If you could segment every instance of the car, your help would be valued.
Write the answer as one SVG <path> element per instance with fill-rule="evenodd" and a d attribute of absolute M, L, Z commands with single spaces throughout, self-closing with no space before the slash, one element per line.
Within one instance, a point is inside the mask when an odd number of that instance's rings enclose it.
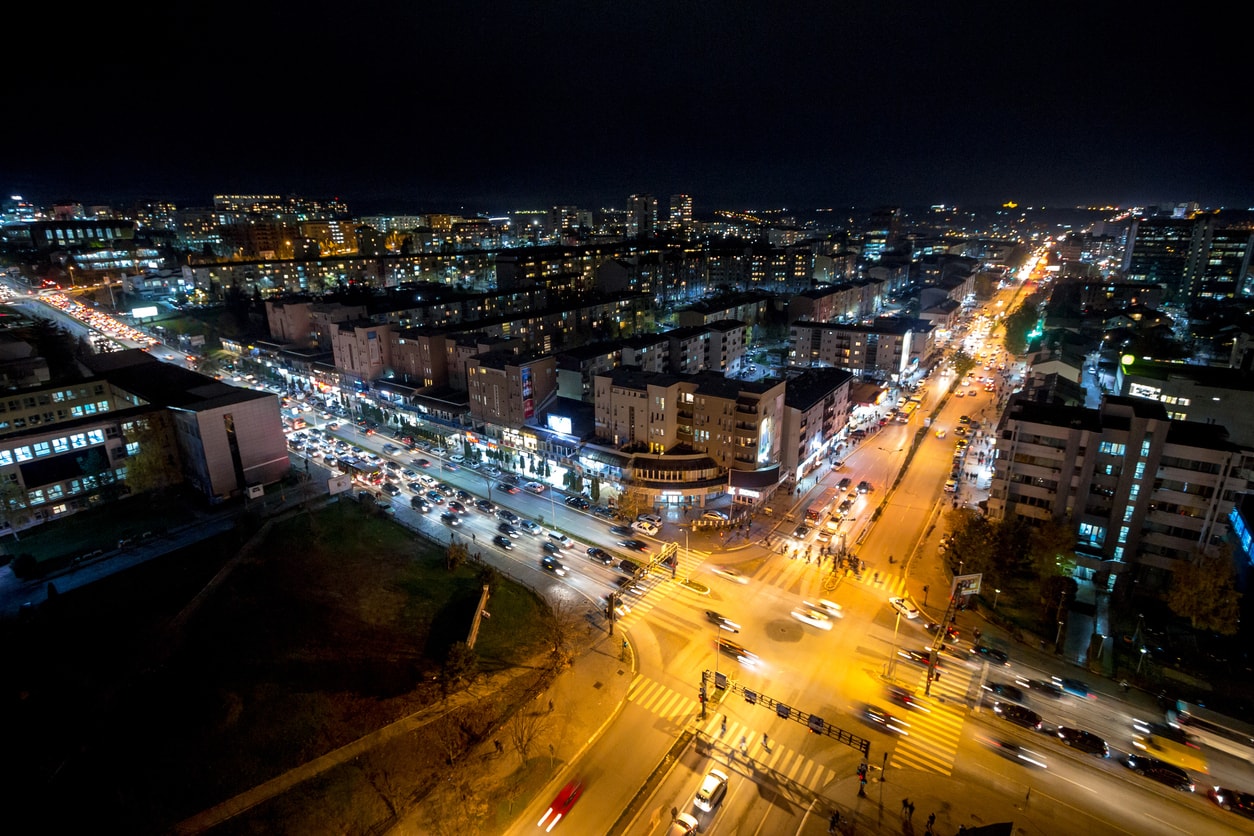
<path fill-rule="evenodd" d="M 454 496 L 457 490 L 450 485 L 445 483 L 436 483 L 435 489 L 447 496 Z"/>
<path fill-rule="evenodd" d="M 431 461 L 425 458 L 419 458 L 413 460 L 413 464 L 417 465 L 419 467 L 424 468 L 428 468 L 432 465 Z"/>
<path fill-rule="evenodd" d="M 843 477 L 838 483 L 838 490 L 842 492 L 847 491 L 851 487 L 852 483 L 852 479 L 849 477 Z"/>
<path fill-rule="evenodd" d="M 626 539 L 619 542 L 624 547 L 636 551 L 647 551 L 649 547 L 645 542 L 637 539 Z"/>
<path fill-rule="evenodd" d="M 460 502 L 456 500 L 450 500 L 447 505 L 448 509 L 457 513 L 466 513 L 467 511 L 466 507 Z"/>
<path fill-rule="evenodd" d="M 738 643 L 729 639 L 720 636 L 716 640 L 716 646 L 719 651 L 736 659 L 742 663 L 751 665 L 757 662 L 757 656 Z"/>
<path fill-rule="evenodd" d="M 612 519 L 614 516 L 614 511 L 609 506 L 601 505 L 594 505 L 590 510 L 596 516 L 607 519 Z"/>
<path fill-rule="evenodd" d="M 908 648 L 898 649 L 897 655 L 906 661 L 923 666 L 930 666 L 931 662 L 931 652 L 927 649 L 918 650 Z M 940 667 L 939 657 L 936 667 Z"/>
<path fill-rule="evenodd" d="M 803 539 L 810 533 L 811 529 L 805 524 L 800 524 L 793 530 L 793 537 L 799 539 Z"/>
<path fill-rule="evenodd" d="M 813 606 L 834 618 L 843 618 L 844 615 L 842 606 L 838 604 L 825 599 L 820 599 L 813 604 L 806 602 L 807 605 Z"/>
<path fill-rule="evenodd" d="M 909 724 L 901 720 L 878 706 L 871 704 L 864 704 L 861 713 L 862 718 L 871 725 L 880 727 L 887 731 L 905 736 L 909 735 Z"/>
<path fill-rule="evenodd" d="M 508 536 L 502 535 L 496 535 L 493 539 L 494 544 L 506 550 L 512 550 L 514 547 L 512 540 Z"/>
<path fill-rule="evenodd" d="M 549 832 L 565 817 L 569 815 L 571 809 L 583 794 L 583 785 L 580 780 L 574 779 L 569 782 L 559 791 L 538 823 L 538 826 L 545 828 L 545 832 Z"/>
<path fill-rule="evenodd" d="M 791 615 L 798 620 L 804 623 L 822 630 L 830 631 L 832 627 L 831 618 L 825 613 L 809 605 L 793 609 Z"/>
<path fill-rule="evenodd" d="M 1005 666 L 1011 664 L 1008 655 L 1002 651 L 982 644 L 974 646 L 972 652 L 977 655 L 982 656 L 994 663 Z"/>
<path fill-rule="evenodd" d="M 455 472 L 460 469 L 460 465 L 456 463 L 452 462 L 446 462 L 441 466 L 442 470 L 450 472 Z"/>
<path fill-rule="evenodd" d="M 725 512 L 714 510 L 707 510 L 702 513 L 702 520 L 727 521 L 729 518 Z"/>
<path fill-rule="evenodd" d="M 503 482 L 498 482 L 496 486 L 498 490 L 500 490 L 508 494 L 513 495 L 519 493 L 519 488 L 512 484 L 508 484 Z"/>
<path fill-rule="evenodd" d="M 631 578 L 616 578 L 614 582 L 619 589 L 620 593 L 627 594 L 640 595 L 644 595 L 644 589 L 636 582 Z"/>
<path fill-rule="evenodd" d="M 699 829 L 699 823 L 697 819 L 690 814 L 686 813 L 679 813 L 672 821 L 666 836 L 697 836 Z"/>
<path fill-rule="evenodd" d="M 1053 679 L 1064 692 L 1071 695 L 1089 699 L 1096 699 L 1096 696 L 1085 682 L 1072 678 L 1063 678 L 1053 677 Z"/>
<path fill-rule="evenodd" d="M 715 565 L 711 567 L 711 571 L 716 574 L 727 579 L 740 584 L 748 584 L 748 579 L 744 574 L 733 568 L 723 565 Z"/>
<path fill-rule="evenodd" d="M 843 516 L 851 510 L 854 504 L 854 500 L 846 498 L 842 500 L 837 509 L 839 514 Z"/>
<path fill-rule="evenodd" d="M 401 489 L 396 485 L 390 482 L 386 482 L 381 486 L 382 490 L 390 496 L 395 497 L 401 493 Z"/>
<path fill-rule="evenodd" d="M 545 489 L 545 485 L 537 481 L 530 481 L 524 486 L 526 490 L 538 495 L 542 493 Z"/>
<path fill-rule="evenodd" d="M 997 681 L 990 680 L 984 684 L 983 689 L 991 694 L 998 699 L 1021 704 L 1025 702 L 1026 698 L 1025 693 L 1019 688 L 1013 685 Z"/>
<path fill-rule="evenodd" d="M 411 481 L 406 484 L 405 488 L 415 495 L 421 495 L 424 491 L 424 486 L 419 481 Z"/>
<path fill-rule="evenodd" d="M 416 495 L 411 498 L 410 503 L 412 509 L 419 512 L 424 513 L 428 512 L 431 509 L 432 505 L 422 497 Z"/>
<path fill-rule="evenodd" d="M 1056 730 L 1057 737 L 1064 744 L 1088 754 L 1093 754 L 1103 758 L 1109 757 L 1109 748 L 1104 739 L 1090 732 L 1060 725 Z"/>
<path fill-rule="evenodd" d="M 577 508 L 581 510 L 586 510 L 592 505 L 585 497 L 578 495 L 570 495 L 563 502 L 568 506 Z"/>
<path fill-rule="evenodd" d="M 631 524 L 633 529 L 648 536 L 657 536 L 659 529 L 655 524 L 645 521 L 638 521 Z"/>
<path fill-rule="evenodd" d="M 462 489 L 456 489 L 455 494 L 457 499 L 463 502 L 473 502 L 474 498 L 470 493 Z"/>
<path fill-rule="evenodd" d="M 559 576 L 563 576 L 567 573 L 564 565 L 554 557 L 549 555 L 546 555 L 541 558 L 541 564 L 542 568 Z"/>
<path fill-rule="evenodd" d="M 449 457 L 449 461 L 456 464 L 462 464 L 465 460 L 465 455 L 458 453 L 460 454 L 455 454 Z"/>
<path fill-rule="evenodd" d="M 436 491 L 430 491 L 426 494 L 426 498 L 433 504 L 438 505 L 444 504 L 445 500 L 443 495 Z"/>
<path fill-rule="evenodd" d="M 586 549 L 586 553 L 589 559 L 606 565 L 610 565 L 614 562 L 614 558 L 610 553 L 599 547 L 593 546 Z"/>
<path fill-rule="evenodd" d="M 943 428 L 938 428 L 935 434 L 938 439 L 943 439 L 946 435 L 946 430 Z"/>
<path fill-rule="evenodd" d="M 1048 681 L 1033 679 L 1018 679 L 1015 683 L 1030 690 L 1032 694 L 1046 697 L 1052 699 L 1058 699 L 1062 697 L 1064 693 L 1059 685 L 1052 681 Z"/>
<path fill-rule="evenodd" d="M 496 517 L 501 520 L 513 524 L 518 524 L 520 518 L 516 513 L 508 509 L 501 508 L 496 511 Z"/>
<path fill-rule="evenodd" d="M 440 517 L 441 521 L 450 526 L 455 527 L 462 525 L 459 517 L 456 513 L 448 512 L 443 512 Z"/>
<path fill-rule="evenodd" d="M 540 534 L 542 530 L 538 524 L 530 520 L 520 520 L 517 525 L 524 531 L 530 535 L 536 536 Z"/>
<path fill-rule="evenodd" d="M 967 425 L 971 424 L 971 418 L 967 415 L 961 415 L 958 419 L 959 424 Z"/>
<path fill-rule="evenodd" d="M 707 610 L 705 613 L 707 620 L 716 625 L 721 629 L 733 633 L 738 633 L 740 630 L 740 625 L 732 621 L 718 612 Z"/>
<path fill-rule="evenodd" d="M 899 613 L 909 619 L 915 619 L 919 617 L 920 612 L 916 606 L 903 598 L 897 597 L 893 597 L 889 599 L 890 605 Z"/>
<path fill-rule="evenodd" d="M 1040 768 L 1048 768 L 1045 756 L 1041 754 L 1028 749 L 1014 742 L 989 738 L 984 741 L 987 746 L 1005 758 L 1021 763 Z"/>
<path fill-rule="evenodd" d="M 717 768 L 712 768 L 706 775 L 693 800 L 694 806 L 705 812 L 711 812 L 722 800 L 726 793 L 729 779 L 727 773 Z"/>
<path fill-rule="evenodd" d="M 611 527 L 609 530 L 611 534 L 619 536 L 630 536 L 632 532 L 631 526 L 617 525 Z"/>
<path fill-rule="evenodd" d="M 661 517 L 655 514 L 641 513 L 636 518 L 636 522 L 647 522 L 659 527 L 664 523 Z"/>
<path fill-rule="evenodd" d="M 945 482 L 944 487 L 944 493 L 955 493 L 958 484 L 956 478 L 950 478 Z"/>
<path fill-rule="evenodd" d="M 639 564 L 629 559 L 623 559 L 617 564 L 616 568 L 630 575 L 635 575 L 641 568 Z"/>
<path fill-rule="evenodd" d="M 542 551 L 548 553 L 561 555 L 563 549 L 556 543 L 552 541 L 546 540 L 542 543 Z"/>
<path fill-rule="evenodd" d="M 521 533 L 518 529 L 506 522 L 503 522 L 498 525 L 497 530 L 501 533 L 512 539 L 519 537 Z"/>
<path fill-rule="evenodd" d="M 1195 792 L 1194 784 L 1185 771 L 1178 767 L 1138 753 L 1129 753 L 1125 759 L 1123 764 L 1135 773 L 1185 792 Z"/>
<path fill-rule="evenodd" d="M 411 480 L 416 479 L 418 475 L 417 472 L 410 468 L 403 468 L 401 471 L 401 476 L 407 480 Z"/>
<path fill-rule="evenodd" d="M 1254 819 L 1254 794 L 1246 793 L 1222 787 L 1215 786 L 1207 792 L 1207 796 L 1223 810 L 1235 812 L 1248 818 Z"/>
<path fill-rule="evenodd" d="M 495 514 L 496 510 L 496 506 L 486 499 L 481 499 L 474 502 L 474 504 L 476 509 L 486 514 Z"/>
<path fill-rule="evenodd" d="M 887 685 L 885 689 L 886 697 L 892 702 L 907 708 L 920 709 L 926 712 L 930 711 L 918 701 L 913 692 L 899 685 Z"/>
<path fill-rule="evenodd" d="M 869 481 L 863 480 L 858 483 L 857 489 L 860 494 L 865 494 L 873 491 L 873 486 Z"/>
<path fill-rule="evenodd" d="M 955 641 L 959 639 L 960 635 L 960 630 L 955 626 L 951 624 L 945 628 L 945 634 L 946 640 Z M 926 631 L 935 635 L 942 626 L 937 622 L 933 621 L 929 621 L 924 626 Z"/>
<path fill-rule="evenodd" d="M 1025 728 L 1040 730 L 1042 723 L 1042 718 L 1034 711 L 1023 706 L 1005 702 L 996 702 L 993 706 L 993 712 L 1003 719 Z"/>

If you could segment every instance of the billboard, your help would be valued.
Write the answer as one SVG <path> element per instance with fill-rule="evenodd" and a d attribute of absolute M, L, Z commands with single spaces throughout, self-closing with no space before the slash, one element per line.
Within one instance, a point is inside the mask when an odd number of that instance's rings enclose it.
<path fill-rule="evenodd" d="M 158 316 L 158 308 L 155 306 L 146 306 L 132 309 L 131 316 L 136 319 L 140 319 L 154 317 Z"/>
<path fill-rule="evenodd" d="M 523 367 L 520 371 L 524 418 L 529 419 L 533 418 L 535 413 L 534 406 L 534 389 L 532 377 L 532 372 L 530 367 Z"/>

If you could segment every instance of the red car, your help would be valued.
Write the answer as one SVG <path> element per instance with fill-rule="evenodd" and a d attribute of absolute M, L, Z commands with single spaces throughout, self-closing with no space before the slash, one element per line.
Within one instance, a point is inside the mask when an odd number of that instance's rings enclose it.
<path fill-rule="evenodd" d="M 576 779 L 566 784 L 553 800 L 545 814 L 538 822 L 538 826 L 544 828 L 546 832 L 550 832 L 571 809 L 581 796 L 583 791 L 582 782 Z"/>

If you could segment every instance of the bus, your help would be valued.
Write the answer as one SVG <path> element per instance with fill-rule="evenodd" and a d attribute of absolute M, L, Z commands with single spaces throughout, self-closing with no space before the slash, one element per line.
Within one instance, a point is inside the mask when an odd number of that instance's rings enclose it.
<path fill-rule="evenodd" d="M 368 486 L 377 486 L 382 484 L 384 478 L 381 468 L 367 461 L 357 458 L 348 457 L 339 459 L 338 466 L 346 474 L 351 476 L 353 480 Z"/>
<path fill-rule="evenodd" d="M 908 400 L 899 410 L 896 420 L 901 423 L 908 423 L 913 415 L 918 409 L 920 405 L 918 401 L 914 400 Z"/>
<path fill-rule="evenodd" d="M 1184 769 L 1209 775 L 1209 765 L 1205 754 L 1198 742 L 1183 730 L 1165 723 L 1149 723 L 1135 719 L 1134 724 L 1133 745 L 1150 756 Z"/>
<path fill-rule="evenodd" d="M 1169 724 L 1183 730 L 1202 744 L 1254 763 L 1254 727 L 1247 723 L 1231 718 L 1197 705 L 1181 700 L 1166 715 Z"/>
<path fill-rule="evenodd" d="M 817 524 L 831 512 L 840 494 L 839 488 L 831 487 L 823 490 L 819 497 L 808 506 L 805 512 L 805 518 L 808 523 Z"/>

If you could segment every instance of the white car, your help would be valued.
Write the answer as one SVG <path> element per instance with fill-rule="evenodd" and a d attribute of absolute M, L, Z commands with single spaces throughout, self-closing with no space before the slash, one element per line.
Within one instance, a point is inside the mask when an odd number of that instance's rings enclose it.
<path fill-rule="evenodd" d="M 655 536 L 658 534 L 659 530 L 658 526 L 649 521 L 637 521 L 632 524 L 632 528 L 636 531 L 640 532 L 649 536 Z"/>
<path fill-rule="evenodd" d="M 817 603 L 805 602 L 805 605 L 819 610 L 834 618 L 843 618 L 843 609 L 841 605 L 825 599 L 820 599 Z"/>
<path fill-rule="evenodd" d="M 802 622 L 823 630 L 831 630 L 832 626 L 831 618 L 825 613 L 814 607 L 808 605 L 792 610 L 792 616 Z"/>
<path fill-rule="evenodd" d="M 666 836 L 697 836 L 699 827 L 697 819 L 688 813 L 679 813 L 673 820 Z"/>
<path fill-rule="evenodd" d="M 705 812 L 710 812 L 721 802 L 727 790 L 728 774 L 719 769 L 715 768 L 708 772 L 694 798 L 694 805 L 699 809 Z"/>
<path fill-rule="evenodd" d="M 702 519 L 709 520 L 724 521 L 728 521 L 728 515 L 724 512 L 710 509 L 703 512 Z"/>
<path fill-rule="evenodd" d="M 662 519 L 659 515 L 645 513 L 637 516 L 637 522 L 648 522 L 660 528 L 663 523 Z"/>
<path fill-rule="evenodd" d="M 890 605 L 902 615 L 910 619 L 914 619 L 918 617 L 921 612 L 911 602 L 899 597 L 894 597 L 889 599 Z"/>

